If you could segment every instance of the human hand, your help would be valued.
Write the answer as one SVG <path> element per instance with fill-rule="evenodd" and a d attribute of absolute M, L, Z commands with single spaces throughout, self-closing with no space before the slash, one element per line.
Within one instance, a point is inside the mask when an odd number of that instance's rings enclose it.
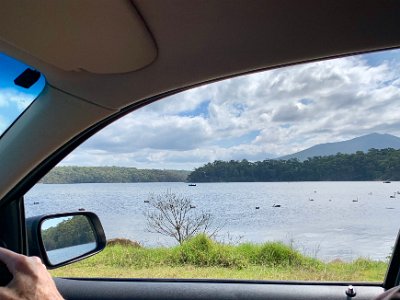
<path fill-rule="evenodd" d="M 39 257 L 28 257 L 0 247 L 0 260 L 6 265 L 13 277 L 13 278 L 8 285 L 4 287 L 0 287 L 0 299 L 11 300 L 21 299 L 24 300 L 62 300 L 63 298 L 58 291 L 50 274 L 42 263 Z"/>

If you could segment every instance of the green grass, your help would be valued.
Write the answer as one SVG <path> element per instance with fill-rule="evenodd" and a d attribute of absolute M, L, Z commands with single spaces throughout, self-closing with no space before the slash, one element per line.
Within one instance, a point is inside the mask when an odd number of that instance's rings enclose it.
<path fill-rule="evenodd" d="M 51 271 L 54 276 L 65 277 L 96 277 L 159 278 L 211 278 L 265 280 L 306 280 L 329 281 L 357 281 L 382 282 L 387 268 L 387 262 L 369 260 L 361 258 L 351 262 L 345 262 L 338 260 L 328 263 L 304 255 L 280 242 L 270 242 L 262 244 L 245 243 L 236 246 L 219 243 L 208 238 L 204 235 L 199 235 L 179 246 L 167 248 L 146 248 L 117 243 L 107 246 L 105 250 L 97 255 L 77 263 Z"/>

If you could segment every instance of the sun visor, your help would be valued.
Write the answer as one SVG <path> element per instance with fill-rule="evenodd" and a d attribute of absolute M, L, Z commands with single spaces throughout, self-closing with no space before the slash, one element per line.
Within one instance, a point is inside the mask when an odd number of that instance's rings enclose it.
<path fill-rule="evenodd" d="M 38 1 L 24 0 L 7 0 L 1 2 L 0 19 L 0 39 L 46 62 L 66 71 L 75 71 L 84 70 L 88 72 L 100 74 L 110 74 L 131 72 L 145 67 L 153 62 L 157 55 L 157 48 L 151 35 L 137 11 L 130 1 L 118 0 L 75 0 L 69 1 L 47 0 Z"/>

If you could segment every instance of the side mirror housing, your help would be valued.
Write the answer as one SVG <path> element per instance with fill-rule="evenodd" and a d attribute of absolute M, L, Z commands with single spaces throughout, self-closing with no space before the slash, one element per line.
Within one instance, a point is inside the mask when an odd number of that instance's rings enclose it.
<path fill-rule="evenodd" d="M 50 269 L 57 268 L 83 259 L 93 255 L 104 249 L 106 245 L 106 238 L 103 228 L 97 215 L 91 212 L 75 212 L 68 213 L 38 216 L 27 218 L 28 254 L 38 256 L 42 259 L 43 263 Z"/>

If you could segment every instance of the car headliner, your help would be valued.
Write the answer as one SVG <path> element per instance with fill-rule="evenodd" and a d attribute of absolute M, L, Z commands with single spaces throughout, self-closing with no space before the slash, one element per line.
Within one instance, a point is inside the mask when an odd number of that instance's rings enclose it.
<path fill-rule="evenodd" d="M 2 180 L 0 187 L 0 198 L 6 195 L 25 177 L 57 150 L 87 128 L 133 104 L 156 96 L 212 81 L 248 72 L 308 61 L 400 46 L 399 1 L 372 1 L 356 0 L 322 1 L 312 0 L 298 1 L 280 0 L 258 1 L 254 0 L 216 1 L 158 0 L 114 1 L 100 0 L 70 1 L 20 1 L 6 0 L 0 13 L 0 51 L 21 60 L 43 72 L 49 84 L 39 98 L 4 135 L 0 141 L 0 176 Z M 137 26 L 137 30 L 121 29 L 124 23 Z M 79 30 L 86 19 L 88 24 L 86 30 Z M 58 30 L 63 30 L 63 35 L 57 36 Z M 78 52 L 86 52 L 84 56 L 78 56 Z M 107 29 L 101 24 L 107 20 Z M 70 32 L 69 41 L 64 32 Z"/>

